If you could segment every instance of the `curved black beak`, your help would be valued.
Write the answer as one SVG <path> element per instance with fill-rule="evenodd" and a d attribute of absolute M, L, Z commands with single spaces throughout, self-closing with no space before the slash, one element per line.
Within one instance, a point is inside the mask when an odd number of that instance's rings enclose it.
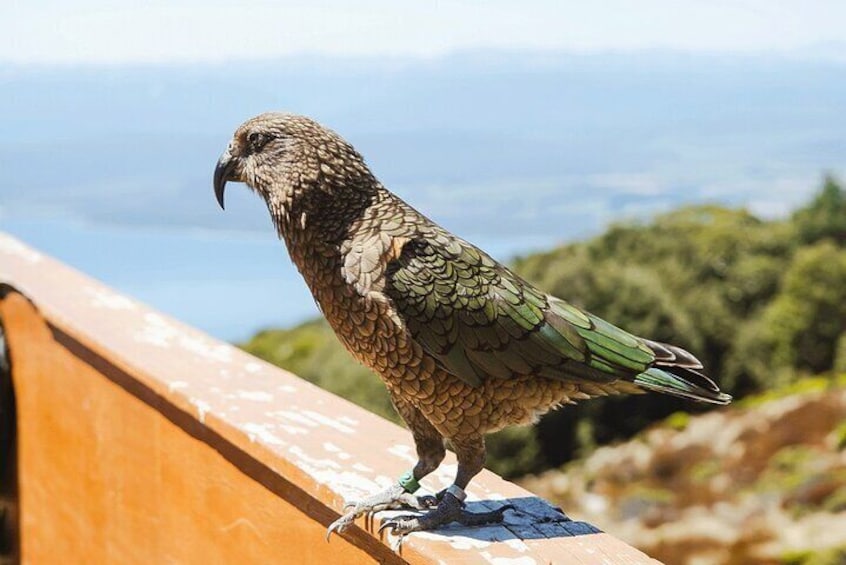
<path fill-rule="evenodd" d="M 237 159 L 233 158 L 227 149 L 221 156 L 216 165 L 214 173 L 213 182 L 215 194 L 217 200 L 221 208 L 225 210 L 224 203 L 224 192 L 227 181 L 236 180 L 233 174 L 237 164 Z"/>

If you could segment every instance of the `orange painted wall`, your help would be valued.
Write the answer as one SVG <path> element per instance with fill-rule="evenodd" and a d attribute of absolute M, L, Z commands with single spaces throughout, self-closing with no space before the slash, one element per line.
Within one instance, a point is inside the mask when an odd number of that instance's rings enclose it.
<path fill-rule="evenodd" d="M 337 536 L 328 544 L 324 539 L 325 525 L 334 515 L 291 485 L 290 491 L 267 471 L 267 485 L 245 473 L 262 476 L 261 465 L 224 440 L 194 426 L 175 409 L 155 409 L 155 395 L 146 402 L 128 390 L 119 377 L 102 372 L 66 348 L 68 337 L 54 334 L 28 301 L 18 294 L 10 294 L 0 307 L 12 354 L 13 382 L 17 393 L 22 556 L 25 563 L 369 563 L 381 560 L 395 560 L 382 545 L 363 549 Z M 102 366 L 96 355 L 89 361 Z"/>

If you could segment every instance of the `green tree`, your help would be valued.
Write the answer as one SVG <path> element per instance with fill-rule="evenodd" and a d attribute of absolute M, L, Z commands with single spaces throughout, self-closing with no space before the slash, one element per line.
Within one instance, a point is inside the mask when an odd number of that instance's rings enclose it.
<path fill-rule="evenodd" d="M 841 246 L 846 245 L 846 193 L 833 176 L 825 176 L 822 189 L 809 205 L 797 211 L 792 218 L 797 226 L 802 243 L 812 243 L 825 238 L 831 238 Z"/>
<path fill-rule="evenodd" d="M 846 329 L 846 250 L 839 249 L 831 241 L 823 241 L 798 252 L 784 278 L 783 289 L 763 315 L 764 323 L 769 329 L 769 338 L 773 342 L 774 365 L 787 366 L 814 372 L 830 371 L 833 366 L 837 340 Z"/>

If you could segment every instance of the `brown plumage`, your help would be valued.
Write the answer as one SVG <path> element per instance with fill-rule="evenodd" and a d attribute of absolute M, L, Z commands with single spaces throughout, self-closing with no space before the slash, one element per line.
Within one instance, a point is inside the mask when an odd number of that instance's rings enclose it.
<path fill-rule="evenodd" d="M 214 185 L 221 207 L 226 181 L 243 181 L 266 201 L 272 220 L 331 327 L 352 355 L 383 378 L 396 408 L 413 433 L 419 459 L 411 474 L 394 486 L 355 504 L 352 510 L 329 528 L 341 532 L 355 517 L 369 511 L 405 505 L 420 509 L 436 506 L 426 514 L 396 518 L 387 525 L 400 533 L 435 527 L 454 520 L 470 525 L 500 519 L 503 511 L 472 515 L 462 510 L 463 490 L 485 461 L 484 435 L 512 424 L 527 424 L 557 405 L 600 395 L 651 390 L 721 404 L 731 399 L 701 372 L 702 366 L 693 355 L 677 347 L 638 338 L 559 299 L 538 290 L 470 244 L 443 230 L 382 186 L 353 147 L 336 134 L 305 117 L 268 112 L 241 124 L 216 167 Z M 454 486 L 436 500 L 412 497 L 417 481 L 435 469 L 444 458 L 444 438 L 454 447 L 459 464 Z"/>

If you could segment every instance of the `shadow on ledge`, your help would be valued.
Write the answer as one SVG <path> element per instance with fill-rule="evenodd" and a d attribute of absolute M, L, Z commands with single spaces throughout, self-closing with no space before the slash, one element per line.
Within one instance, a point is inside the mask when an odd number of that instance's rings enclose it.
<path fill-rule="evenodd" d="M 411 535 L 427 537 L 450 538 L 467 538 L 481 542 L 500 542 L 510 540 L 552 539 L 602 533 L 603 532 L 588 522 L 574 521 L 564 514 L 559 508 L 555 508 L 546 501 L 537 497 L 523 497 L 519 498 L 473 501 L 467 502 L 466 509 L 471 512 L 484 512 L 497 509 L 505 505 L 510 505 L 514 508 L 505 512 L 503 522 L 484 526 L 469 527 L 456 524 L 425 532 L 417 532 Z M 376 515 L 376 520 L 382 522 L 394 516 L 415 513 L 414 511 L 383 511 Z"/>

